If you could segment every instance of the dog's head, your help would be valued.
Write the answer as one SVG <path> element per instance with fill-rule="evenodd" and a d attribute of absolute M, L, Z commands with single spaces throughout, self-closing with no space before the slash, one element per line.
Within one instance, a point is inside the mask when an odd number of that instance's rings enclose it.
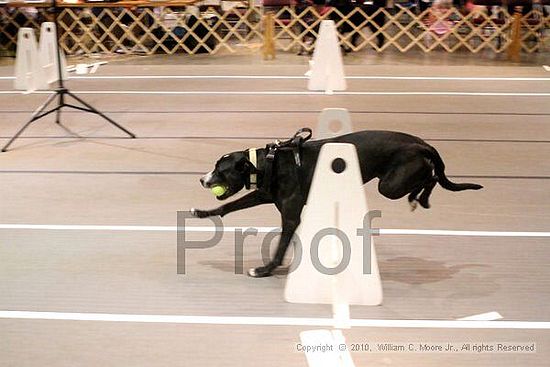
<path fill-rule="evenodd" d="M 200 180 L 202 187 L 210 189 L 215 186 L 223 186 L 225 189 L 225 194 L 215 197 L 219 200 L 224 200 L 234 195 L 244 188 L 251 172 L 254 168 L 252 163 L 248 160 L 248 154 L 244 151 L 240 151 L 227 154 L 223 156 L 216 162 L 214 170 L 204 175 Z"/>

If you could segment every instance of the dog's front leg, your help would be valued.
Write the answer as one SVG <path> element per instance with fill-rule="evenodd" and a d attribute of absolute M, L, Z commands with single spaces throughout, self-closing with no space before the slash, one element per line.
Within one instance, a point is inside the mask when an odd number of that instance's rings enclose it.
<path fill-rule="evenodd" d="M 303 205 L 298 201 L 292 201 L 281 208 L 282 224 L 282 231 L 278 246 L 273 260 L 265 266 L 249 269 L 248 274 L 249 276 L 258 278 L 263 277 L 271 276 L 275 269 L 282 264 L 284 257 L 289 245 L 291 242 L 294 234 L 300 223 L 300 216 Z"/>
<path fill-rule="evenodd" d="M 212 210 L 191 209 L 191 213 L 195 216 L 199 218 L 204 218 L 212 216 L 223 216 L 229 213 L 263 204 L 271 202 L 263 195 L 259 191 L 254 191 L 232 202 L 230 202 Z"/>

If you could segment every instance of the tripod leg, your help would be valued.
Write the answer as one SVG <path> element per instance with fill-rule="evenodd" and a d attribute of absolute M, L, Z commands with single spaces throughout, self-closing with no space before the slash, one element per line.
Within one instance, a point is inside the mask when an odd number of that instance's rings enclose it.
<path fill-rule="evenodd" d="M 27 129 L 31 123 L 38 119 L 41 112 L 45 110 L 48 106 L 55 98 L 58 95 L 55 93 L 51 94 L 46 101 L 34 111 L 29 121 L 25 123 L 25 124 L 9 141 L 2 149 L 1 152 L 6 152 L 8 148 L 23 132 L 23 131 Z"/>
<path fill-rule="evenodd" d="M 55 123 L 59 125 L 61 124 L 61 110 L 64 106 L 65 108 L 65 102 L 64 95 L 66 92 L 66 90 L 65 89 L 61 89 L 59 95 L 59 101 L 58 105 L 59 107 L 56 112 L 56 114 Z"/>
<path fill-rule="evenodd" d="M 111 119 L 107 116 L 90 105 L 77 96 L 72 93 L 68 91 L 67 94 L 74 98 L 76 100 L 89 109 L 89 113 L 90 112 L 94 113 L 102 117 L 110 123 L 127 134 L 132 138 L 135 138 L 136 136 L 128 130 Z"/>
<path fill-rule="evenodd" d="M 60 125 L 61 113 L 61 108 L 58 108 L 56 112 L 56 117 L 55 122 L 56 124 Z"/>

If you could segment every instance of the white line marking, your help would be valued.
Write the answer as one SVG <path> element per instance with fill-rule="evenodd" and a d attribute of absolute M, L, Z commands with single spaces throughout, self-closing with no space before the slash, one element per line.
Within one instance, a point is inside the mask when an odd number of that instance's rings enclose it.
<path fill-rule="evenodd" d="M 492 237 L 550 237 L 550 232 L 537 232 L 515 231 L 477 231 L 455 230 L 431 230 L 399 229 L 380 229 L 380 235 L 422 235 L 445 236 L 469 236 Z"/>
<path fill-rule="evenodd" d="M 129 226 L 93 225 L 45 225 L 23 224 L 0 224 L 0 229 L 32 230 L 79 230 L 88 231 L 86 230 L 95 231 L 150 231 L 173 232 L 177 230 L 177 226 Z M 192 227 L 191 232 L 214 232 L 215 227 Z M 229 227 L 224 229 L 224 231 L 230 231 L 230 229 L 236 227 Z M 197 229 L 196 231 L 192 230 Z"/>
<path fill-rule="evenodd" d="M 497 312 L 493 311 L 494 312 L 491 312 L 475 315 L 470 316 L 457 319 L 459 321 L 490 321 L 499 320 L 503 318 L 501 314 Z"/>
<path fill-rule="evenodd" d="M 267 317 L 233 316 L 195 316 L 161 315 L 119 314 L 88 313 L 42 312 L 22 311 L 0 311 L 0 318 L 13 319 L 56 320 L 85 321 L 128 322 L 155 323 L 198 324 L 221 325 L 246 325 L 287 326 L 316 326 L 331 327 L 334 321 L 330 318 Z M 367 319 L 350 319 L 351 327 L 413 328 L 437 328 L 472 329 L 550 329 L 550 322 L 528 321 L 470 321 L 448 320 L 389 320 Z"/>
<path fill-rule="evenodd" d="M 83 80 L 122 80 L 126 79 L 135 80 L 144 79 L 142 80 L 175 79 L 256 79 L 260 80 L 264 79 L 297 79 L 304 80 L 309 78 L 306 76 L 262 75 L 136 75 L 114 76 L 73 76 L 68 79 Z M 550 81 L 550 78 L 544 77 L 459 77 L 437 76 L 346 76 L 345 79 L 356 80 L 430 80 L 467 81 Z M 0 80 L 12 80 L 16 78 L 12 76 L 0 77 Z"/>
<path fill-rule="evenodd" d="M 456 230 L 434 230 L 412 229 L 379 229 L 380 235 L 420 235 L 443 236 L 464 236 L 468 237 L 472 236 L 487 237 L 550 237 L 550 232 L 504 231 L 478 231 Z M 0 224 L 0 230 L 68 230 L 91 231 L 144 231 L 173 232 L 177 231 L 177 226 L 134 226 L 128 225 L 124 226 L 102 225 L 58 225 L 20 224 Z M 280 227 L 224 227 L 219 229 L 219 231 L 227 232 L 244 231 L 248 229 L 255 229 L 260 233 L 268 233 L 274 231 L 280 232 Z M 186 226 L 185 230 L 189 232 L 203 232 L 212 233 L 216 231 L 216 227 L 198 226 Z"/>
<path fill-rule="evenodd" d="M 78 94 L 98 94 L 121 95 L 258 95 L 281 96 L 304 95 L 313 95 L 326 96 L 326 92 L 304 91 L 160 91 L 132 90 L 126 91 L 120 90 L 92 91 L 82 90 L 72 91 Z M 491 96 L 514 97 L 550 97 L 550 93 L 523 93 L 501 92 L 454 92 L 450 91 L 436 92 L 422 92 L 418 91 L 402 92 L 386 92 L 382 91 L 378 92 L 345 91 L 343 92 L 333 92 L 333 95 L 341 95 L 345 96 L 364 95 L 399 96 L 399 95 L 410 96 Z M 3 90 L 0 94 L 7 95 L 28 94 L 21 91 L 9 91 Z M 52 91 L 36 91 L 31 94 L 50 94 L 55 93 Z"/>

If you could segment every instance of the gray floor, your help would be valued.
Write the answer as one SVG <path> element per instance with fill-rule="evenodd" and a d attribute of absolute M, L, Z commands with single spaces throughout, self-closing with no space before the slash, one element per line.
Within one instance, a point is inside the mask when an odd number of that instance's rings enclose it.
<path fill-rule="evenodd" d="M 225 152 L 262 146 L 274 139 L 287 137 L 301 126 L 315 126 L 320 108 L 343 107 L 350 109 L 355 128 L 399 130 L 419 135 L 436 147 L 445 159 L 448 175 L 456 181 L 477 181 L 486 187 L 483 191 L 454 193 L 437 188 L 432 197 L 433 209 L 410 212 L 405 200 L 390 201 L 377 194 L 375 181 L 366 186 L 370 209 L 382 209 L 383 217 L 374 222 L 382 228 L 518 231 L 549 231 L 550 192 L 550 97 L 544 96 L 262 95 L 168 95 L 88 94 L 84 91 L 305 91 L 304 79 L 268 80 L 115 80 L 70 80 L 70 88 L 137 134 L 139 138 L 131 141 L 95 116 L 72 112 L 64 114 L 64 125 L 79 137 L 72 136 L 48 118 L 34 124 L 7 154 L 0 154 L 0 224 L 176 225 L 176 211 L 217 205 L 211 194 L 200 187 L 197 179 Z M 331 307 L 289 304 L 283 301 L 284 276 L 255 280 L 233 273 L 233 236 L 227 233 L 217 247 L 188 254 L 188 275 L 176 275 L 176 236 L 169 232 L 37 231 L 0 229 L 0 310 L 179 315 L 330 317 Z M 432 236 L 382 236 L 375 239 L 385 293 L 382 307 L 352 307 L 352 318 L 393 319 L 452 319 L 490 311 L 500 311 L 505 320 L 550 321 L 550 271 L 547 266 L 549 238 L 442 237 Z M 0 366 L 106 366 L 225 365 L 306 366 L 305 358 L 294 346 L 305 327 L 153 324 L 0 319 Z M 407 366 L 546 366 L 550 357 L 550 332 L 546 330 L 489 330 L 370 328 L 354 328 L 344 331 L 348 342 L 537 342 L 536 354 L 441 354 L 351 353 L 357 366 Z M 350 80 L 349 91 L 430 91 L 550 93 L 550 81 L 456 81 Z M 349 65 L 347 75 L 434 76 L 550 77 L 541 67 L 505 67 L 378 65 Z M 264 66 L 108 65 L 99 75 L 303 75 L 306 66 Z M 0 145 L 13 134 L 46 95 L 1 94 Z M 276 209 L 266 206 L 224 217 L 226 226 L 278 226 Z M 246 242 L 244 268 L 259 264 L 261 236 Z M 11 80 L 0 80 L 0 90 L 11 90 Z M 0 67 L 0 76 L 11 76 L 11 67 Z"/>

